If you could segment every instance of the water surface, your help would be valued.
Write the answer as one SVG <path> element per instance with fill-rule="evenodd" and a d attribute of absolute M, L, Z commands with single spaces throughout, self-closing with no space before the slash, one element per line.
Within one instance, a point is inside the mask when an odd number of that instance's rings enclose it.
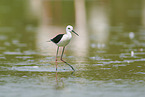
<path fill-rule="evenodd" d="M 145 0 L 140 0 L 141 2 L 136 1 L 132 2 L 132 5 L 128 5 L 130 0 L 127 0 L 127 2 L 122 1 L 118 2 L 113 0 L 106 1 L 96 0 L 92 0 L 90 1 L 86 0 L 85 4 L 86 4 L 85 8 L 88 25 L 86 30 L 79 29 L 79 27 L 75 29 L 75 24 L 72 20 L 75 20 L 74 9 L 74 1 L 67 1 L 65 0 L 61 2 L 55 1 L 45 1 L 48 5 L 44 5 L 47 7 L 48 6 L 48 11 L 54 11 L 48 17 L 52 22 L 46 22 L 45 17 L 40 17 L 33 13 L 33 15 L 31 16 L 28 9 L 28 5 L 34 2 L 25 2 L 25 0 L 12 0 L 10 3 L 4 0 L 0 0 L 0 21 L 1 19 L 0 26 L 0 97 L 65 97 L 63 96 L 72 97 L 89 97 L 87 96 L 96 97 L 144 97 L 145 83 L 145 31 L 143 23 L 144 16 L 141 14 L 144 10 L 142 2 Z M 65 53 L 63 58 L 77 70 L 74 73 L 71 68 L 59 60 L 58 63 L 58 71 L 56 72 L 55 66 L 55 62 L 56 44 L 45 42 L 60 32 L 58 32 L 59 30 L 62 34 L 65 30 L 65 26 L 71 23 L 74 27 L 74 28 L 80 36 L 78 37 L 74 35 L 72 42 L 67 46 Z M 70 4 L 70 9 L 73 15 L 69 16 L 69 12 L 67 9 L 67 4 Z M 63 13 L 58 17 L 57 12 Z M 100 13 L 97 18 L 95 13 Z M 60 48 L 59 58 L 60 58 L 61 50 Z M 49 8 L 50 3 L 52 9 Z M 95 22 L 99 22 L 100 26 Z M 118 5 L 123 5 L 123 7 Z"/>

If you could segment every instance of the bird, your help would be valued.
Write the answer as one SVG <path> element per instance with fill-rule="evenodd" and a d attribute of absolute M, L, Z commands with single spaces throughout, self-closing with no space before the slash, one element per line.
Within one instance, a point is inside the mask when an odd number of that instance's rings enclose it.
<path fill-rule="evenodd" d="M 72 66 L 68 63 L 65 61 L 64 61 L 62 57 L 63 57 L 63 55 L 65 48 L 69 43 L 72 38 L 72 32 L 78 36 L 80 36 L 73 30 L 73 26 L 69 25 L 66 27 L 66 34 L 59 34 L 54 37 L 55 38 L 50 39 L 49 43 L 50 42 L 52 42 L 56 44 L 57 46 L 56 58 L 55 63 L 56 61 L 56 72 L 57 70 L 57 60 L 58 52 L 60 47 L 63 47 L 62 53 L 60 59 L 60 60 L 71 67 L 74 72 L 76 70 L 72 67 L 74 66 Z"/>

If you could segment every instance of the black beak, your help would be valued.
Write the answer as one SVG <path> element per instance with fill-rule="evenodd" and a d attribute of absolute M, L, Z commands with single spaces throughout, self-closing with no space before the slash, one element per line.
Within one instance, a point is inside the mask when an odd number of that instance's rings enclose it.
<path fill-rule="evenodd" d="M 72 30 L 72 32 L 76 34 L 78 36 L 79 36 L 76 32 Z"/>

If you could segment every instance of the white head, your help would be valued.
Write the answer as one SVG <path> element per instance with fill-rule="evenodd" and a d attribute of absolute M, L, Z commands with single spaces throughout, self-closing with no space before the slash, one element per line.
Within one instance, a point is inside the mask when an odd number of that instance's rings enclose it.
<path fill-rule="evenodd" d="M 72 32 L 79 36 L 73 29 L 74 28 L 70 25 L 69 24 L 66 28 L 66 32 Z"/>
<path fill-rule="evenodd" d="M 71 25 L 68 25 L 66 28 L 66 32 L 69 32 L 67 31 L 72 32 L 73 28 Z"/>

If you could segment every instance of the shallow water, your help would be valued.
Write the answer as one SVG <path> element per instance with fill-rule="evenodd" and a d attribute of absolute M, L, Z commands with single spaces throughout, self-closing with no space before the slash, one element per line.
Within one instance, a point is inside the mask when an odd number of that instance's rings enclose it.
<path fill-rule="evenodd" d="M 136 15 L 134 12 L 141 13 L 139 12 L 141 2 L 138 3 L 134 2 L 131 8 L 126 6 L 127 13 L 128 13 L 125 19 L 121 21 L 121 17 L 117 16 L 115 17 L 119 18 L 115 21 L 114 13 L 117 15 L 118 10 L 116 11 L 113 10 L 113 3 L 109 2 L 110 3 L 109 7 L 113 12 L 109 14 L 113 16 L 109 19 L 110 23 L 107 28 L 108 29 L 107 32 L 103 33 L 105 31 L 99 30 L 103 32 L 102 36 L 99 32 L 94 33 L 94 29 L 88 26 L 88 30 L 83 34 L 80 29 L 75 29 L 80 36 L 78 37 L 74 35 L 71 43 L 67 47 L 63 58 L 77 70 L 74 73 L 71 68 L 59 60 L 58 61 L 58 71 L 56 72 L 55 64 L 55 60 L 56 46 L 51 43 L 46 42 L 49 38 L 46 36 L 53 36 L 57 33 L 51 35 L 50 31 L 55 32 L 55 30 L 65 31 L 65 26 L 56 26 L 52 25 L 50 26 L 46 26 L 50 29 L 46 29 L 37 24 L 36 20 L 28 19 L 22 15 L 24 15 L 22 11 L 26 7 L 18 9 L 15 4 L 5 4 L 4 0 L 0 7 L 4 8 L 5 11 L 1 11 L 1 14 L 0 18 L 7 20 L 3 25 L 1 22 L 0 33 L 0 97 L 27 97 L 25 96 L 34 97 L 65 97 L 63 96 L 72 97 L 89 97 L 87 96 L 96 97 L 138 97 L 144 97 L 145 93 L 145 51 L 145 31 L 144 26 L 137 22 L 135 22 L 141 20 L 141 16 Z M 95 1 L 86 1 L 86 7 L 87 11 L 93 8 L 89 6 Z M 7 15 L 10 11 L 18 13 L 16 15 L 11 13 L 11 18 Z M 14 2 L 20 3 L 20 5 L 24 3 L 24 0 L 20 1 L 14 0 Z M 130 25 L 130 20 L 136 20 L 132 21 L 132 25 Z M 114 4 L 119 4 L 113 0 Z M 66 1 L 62 1 L 64 2 L 69 3 Z M 83 36 L 86 34 L 87 37 Z M 105 30 L 106 27 L 103 26 Z M 83 45 L 83 40 L 85 42 Z"/>

